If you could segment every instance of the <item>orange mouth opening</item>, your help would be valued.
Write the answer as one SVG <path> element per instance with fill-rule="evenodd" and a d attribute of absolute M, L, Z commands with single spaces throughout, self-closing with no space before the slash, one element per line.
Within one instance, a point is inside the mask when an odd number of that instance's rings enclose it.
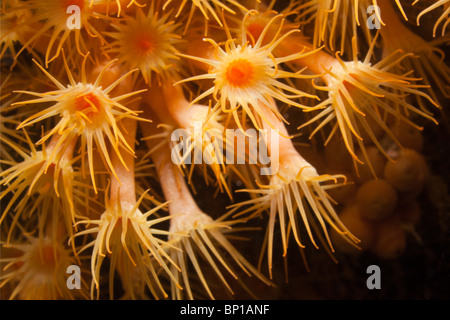
<path fill-rule="evenodd" d="M 239 60 L 232 61 L 227 68 L 226 73 L 226 79 L 232 86 L 239 87 L 244 87 L 249 86 L 253 82 L 254 68 L 250 61 L 243 59 L 237 59 Z"/>
<path fill-rule="evenodd" d="M 72 5 L 75 5 L 79 7 L 81 11 L 84 8 L 85 0 L 66 0 L 62 2 L 64 3 L 63 4 L 64 10 L 67 10 L 68 7 Z"/>
<path fill-rule="evenodd" d="M 91 93 L 87 93 L 87 94 L 77 97 L 75 101 L 75 107 L 76 111 L 82 112 L 88 117 L 94 116 L 96 114 L 100 111 L 101 104 L 98 98 L 95 94 Z"/>

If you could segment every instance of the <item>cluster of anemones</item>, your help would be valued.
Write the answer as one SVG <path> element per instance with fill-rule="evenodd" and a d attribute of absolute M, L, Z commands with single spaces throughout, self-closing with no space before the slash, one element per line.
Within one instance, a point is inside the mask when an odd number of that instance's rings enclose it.
<path fill-rule="evenodd" d="M 387 1 L 293 1 L 278 13 L 276 1 L 191 1 L 190 9 L 186 1 L 82 0 L 65 1 L 7 0 L 2 4 L 1 68 L 9 75 L 3 79 L 0 113 L 1 145 L 0 199 L 3 203 L 1 217 L 2 273 L 0 287 L 11 290 L 10 298 L 103 298 L 105 283 L 111 298 L 116 298 L 117 274 L 125 298 L 214 298 L 221 292 L 217 282 L 230 294 L 234 293 L 233 281 L 249 291 L 240 276 L 253 276 L 266 286 L 274 285 L 232 242 L 233 234 L 254 217 L 267 218 L 267 227 L 261 249 L 260 262 L 266 256 L 269 276 L 273 278 L 274 249 L 279 241 L 285 258 L 291 239 L 301 250 L 309 245 L 331 252 L 353 248 L 370 249 L 383 257 L 393 257 L 404 248 L 404 230 L 412 231 L 417 219 L 414 198 L 422 189 L 428 169 L 414 138 L 424 120 L 437 123 L 433 114 L 448 91 L 450 71 L 439 55 L 438 44 L 427 42 L 402 25 L 408 15 L 398 0 L 395 7 Z M 205 186 L 228 196 L 231 203 L 222 216 L 201 208 L 195 201 L 197 175 L 203 178 Z M 253 128 L 277 166 L 253 161 L 250 138 L 240 145 L 225 132 L 229 129 L 244 132 Z M 311 155 L 296 147 L 294 139 L 309 128 L 308 138 L 324 145 L 328 165 L 320 166 L 321 152 Z M 68 289 L 63 280 L 69 265 L 79 265 L 92 282 L 83 281 L 79 295 Z M 378 33 L 363 28 L 364 7 L 379 4 L 382 10 L 376 13 L 383 26 Z M 172 131 L 182 129 L 192 141 L 184 154 L 174 152 Z M 445 7 L 432 33 L 443 23 L 442 36 L 448 24 L 448 1 L 439 1 L 423 10 L 416 21 L 441 5 Z M 227 163 L 218 150 L 228 148 L 245 160 L 243 164 Z M 80 28 L 68 28 L 69 7 L 81 10 L 69 19 L 79 19 Z M 301 121 L 292 121 L 297 129 L 291 130 L 288 115 L 301 110 Z M 393 38 L 390 27 L 412 35 L 403 39 Z M 236 192 L 247 193 L 247 200 L 233 203 Z M 148 190 L 149 182 L 160 184 Z M 237 191 L 234 183 L 246 186 Z M 382 54 L 376 47 L 383 43 Z"/>

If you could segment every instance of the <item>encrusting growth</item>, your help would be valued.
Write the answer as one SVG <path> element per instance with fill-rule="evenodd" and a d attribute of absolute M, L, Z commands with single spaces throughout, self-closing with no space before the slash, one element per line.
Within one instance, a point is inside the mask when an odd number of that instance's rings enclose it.
<path fill-rule="evenodd" d="M 406 249 L 408 240 L 425 241 L 427 228 L 415 229 L 420 222 L 446 224 L 420 212 L 437 208 L 436 216 L 447 208 L 438 197 L 446 189 L 441 177 L 433 179 L 433 170 L 442 170 L 444 157 L 431 153 L 445 138 L 434 124 L 446 123 L 445 108 L 436 109 L 447 104 L 450 75 L 446 54 L 449 1 L 325 0 L 321 1 L 229 0 L 3 0 L 0 9 L 0 69 L 2 75 L 0 101 L 0 251 L 0 286 L 2 299 L 164 299 L 277 298 L 306 297 L 310 284 L 303 285 L 303 265 L 290 253 L 297 248 L 308 272 L 328 289 L 353 290 L 341 285 L 344 278 L 332 262 L 341 261 L 340 254 L 372 253 L 379 259 L 395 259 Z M 80 267 L 81 289 L 73 292 L 66 284 L 68 265 Z M 306 261 L 315 251 L 320 262 L 319 272 Z M 281 283 L 283 271 L 291 283 Z M 423 136 L 429 125 L 435 129 Z"/>

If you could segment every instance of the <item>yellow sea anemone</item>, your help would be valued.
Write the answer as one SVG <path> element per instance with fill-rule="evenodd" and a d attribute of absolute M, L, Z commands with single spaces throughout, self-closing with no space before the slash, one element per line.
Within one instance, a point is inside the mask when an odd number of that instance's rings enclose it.
<path fill-rule="evenodd" d="M 20 42 L 21 34 L 25 32 L 32 32 L 34 28 L 24 23 L 33 15 L 29 9 L 24 9 L 12 10 L 12 8 L 18 5 L 18 0 L 8 1 L 4 0 L 4 11 L 0 17 L 0 22 L 2 30 L 2 33 L 0 37 L 1 50 L 0 51 L 0 59 L 2 59 L 8 50 L 12 57 L 15 57 L 17 53 L 16 52 L 15 45 Z"/>
<path fill-rule="evenodd" d="M 11 195 L 11 199 L 3 210 L 0 220 L 0 224 L 4 221 L 11 209 L 14 210 L 12 223 L 7 239 L 8 243 L 14 227 L 23 212 L 27 212 L 29 217 L 35 212 L 53 213 L 58 220 L 61 214 L 66 224 L 68 233 L 72 235 L 72 224 L 75 218 L 74 204 L 72 190 L 77 184 L 74 180 L 75 175 L 72 167 L 73 161 L 71 157 L 68 153 L 73 149 L 74 145 L 69 146 L 69 152 L 64 154 L 59 152 L 57 157 L 51 157 L 58 139 L 54 139 L 49 148 L 44 147 L 38 152 L 26 134 L 27 141 L 30 148 L 29 152 L 16 145 L 9 145 L 24 159 L 20 162 L 13 162 L 9 163 L 10 167 L 0 173 L 0 184 L 5 186 L 0 195 L 0 199 L 5 199 L 6 195 Z"/>
<path fill-rule="evenodd" d="M 155 298 L 162 296 L 168 297 L 159 279 L 158 266 L 162 267 L 171 278 L 176 281 L 172 274 L 166 261 L 170 264 L 174 264 L 165 251 L 165 242 L 157 237 L 161 235 L 169 235 L 165 231 L 154 229 L 152 226 L 168 218 L 148 219 L 166 203 L 143 214 L 138 208 L 144 197 L 142 196 L 133 206 L 127 200 L 121 200 L 119 195 L 116 203 L 110 203 L 109 199 L 105 197 L 106 210 L 101 216 L 99 220 L 84 220 L 78 223 L 83 224 L 92 224 L 98 226 L 76 233 L 77 237 L 87 234 L 93 234 L 97 237 L 80 250 L 80 252 L 88 248 L 93 247 L 91 262 L 91 270 L 93 278 L 91 289 L 92 298 L 96 289 L 98 298 L 100 286 L 100 269 L 107 254 L 110 254 L 110 265 L 109 280 L 110 298 L 113 298 L 114 273 L 116 268 L 120 269 L 122 272 L 129 273 L 131 269 L 137 267 L 141 274 L 142 282 L 146 284 Z M 134 298 L 135 283 L 127 282 L 123 284 L 129 295 Z"/>
<path fill-rule="evenodd" d="M 444 22 L 442 29 L 441 35 L 444 36 L 446 31 L 446 29 L 450 22 L 450 1 L 448 0 L 437 0 L 439 1 L 435 1 L 435 3 L 430 5 L 420 13 L 417 17 L 417 23 L 419 26 L 420 19 L 426 14 L 436 9 L 441 6 L 443 6 L 443 11 L 439 18 L 437 19 L 433 29 L 433 37 L 435 37 L 438 28 L 441 23 Z M 415 4 L 418 0 L 413 3 Z"/>
<path fill-rule="evenodd" d="M 232 114 L 240 129 L 243 129 L 239 113 L 241 108 L 244 119 L 247 115 L 254 126 L 258 129 L 262 128 L 262 122 L 268 122 L 259 108 L 260 103 L 270 108 L 277 117 L 282 118 L 281 114 L 270 103 L 269 98 L 274 98 L 289 105 L 308 109 L 312 107 L 305 106 L 293 100 L 300 97 L 314 97 L 280 81 L 281 79 L 298 78 L 304 78 L 308 76 L 281 70 L 281 64 L 304 56 L 302 52 L 283 57 L 274 57 L 272 51 L 295 30 L 280 35 L 282 24 L 274 37 L 269 43 L 262 45 L 262 41 L 274 22 L 279 19 L 283 19 L 283 15 L 277 15 L 271 19 L 262 32 L 261 36 L 253 46 L 247 40 L 247 31 L 244 26 L 241 31 L 241 44 L 236 44 L 229 33 L 224 50 L 213 39 L 207 39 L 216 49 L 213 57 L 207 58 L 197 57 L 179 54 L 184 57 L 202 62 L 210 66 L 208 74 L 199 75 L 182 80 L 177 83 L 198 80 L 214 79 L 214 86 L 205 91 L 191 102 L 191 105 L 212 94 L 216 102 L 212 110 L 221 108 L 223 112 Z M 250 10 L 244 19 L 256 13 Z"/>
<path fill-rule="evenodd" d="M 54 237 L 45 236 L 36 238 L 24 232 L 25 241 L 19 242 L 19 241 L 6 245 L 3 243 L 1 245 L 16 252 L 10 256 L 2 256 L 0 260 L 4 263 L 8 263 L 3 267 L 0 279 L 0 288 L 4 287 L 7 283 L 15 283 L 14 289 L 8 299 L 37 300 L 77 299 L 82 298 L 86 299 L 85 290 L 86 285 L 80 278 L 80 286 L 83 285 L 83 290 L 70 290 L 67 285 L 67 267 L 78 264 L 70 249 L 66 248 L 64 243 L 58 239 Z"/>
<path fill-rule="evenodd" d="M 385 156 L 389 158 L 384 147 L 380 143 L 379 139 L 374 133 L 374 127 L 379 127 L 385 132 L 399 145 L 400 144 L 386 124 L 386 115 L 392 115 L 398 119 L 418 128 L 421 128 L 409 119 L 411 113 L 418 115 L 437 123 L 428 110 L 423 110 L 411 104 L 404 96 L 413 95 L 423 98 L 436 107 L 440 106 L 425 93 L 419 90 L 424 86 L 415 83 L 418 79 L 409 76 L 411 72 L 399 75 L 390 71 L 409 55 L 397 51 L 374 64 L 370 62 L 376 40 L 376 36 L 363 62 L 357 59 L 357 51 L 354 45 L 354 56 L 352 61 L 343 61 L 336 53 L 336 60 L 322 52 L 323 57 L 317 56 L 319 60 L 324 59 L 323 68 L 329 68 L 328 73 L 323 78 L 327 86 L 314 85 L 317 89 L 328 92 L 328 98 L 319 104 L 327 107 L 298 128 L 302 128 L 322 119 L 320 124 L 314 128 L 311 137 L 328 123 L 332 123 L 332 127 L 325 144 L 339 131 L 342 135 L 346 148 L 355 161 L 362 163 L 356 154 L 356 144 L 360 148 L 364 160 L 368 160 L 362 136 L 363 132 L 374 143 Z"/>
<path fill-rule="evenodd" d="M 87 152 L 90 173 L 93 185 L 96 191 L 93 160 L 94 152 L 94 142 L 99 149 L 102 160 L 106 163 L 106 167 L 115 175 L 115 171 L 111 162 L 108 148 L 106 141 L 110 141 L 110 146 L 120 158 L 122 152 L 133 152 L 123 135 L 122 130 L 117 121 L 123 118 L 130 118 L 139 119 L 138 114 L 123 105 L 119 102 L 142 91 L 136 91 L 115 97 L 110 96 L 111 91 L 115 88 L 128 76 L 136 70 L 132 70 L 119 78 L 105 89 L 100 86 L 103 74 L 114 61 L 107 64 L 94 83 L 88 83 L 86 79 L 85 66 L 86 58 L 84 58 L 82 69 L 81 82 L 76 82 L 65 60 L 64 64 L 70 82 L 66 87 L 56 79 L 42 67 L 38 65 L 44 74 L 56 85 L 58 89 L 50 92 L 40 93 L 25 91 L 17 91 L 38 97 L 37 99 L 21 101 L 13 105 L 21 105 L 49 102 L 54 105 L 34 114 L 23 121 L 18 128 L 22 128 L 51 117 L 61 117 L 58 123 L 41 138 L 38 144 L 43 143 L 55 134 L 61 135 L 58 142 L 59 150 L 63 153 L 69 144 L 81 137 L 81 146 L 80 150 L 82 154 L 83 168 L 84 170 L 84 156 Z"/>
<path fill-rule="evenodd" d="M 194 15 L 195 9 L 198 8 L 202 13 L 205 19 L 209 21 L 209 17 L 208 13 L 212 15 L 217 23 L 221 26 L 223 25 L 217 13 L 219 10 L 219 13 L 221 9 L 233 14 L 236 13 L 225 3 L 229 3 L 234 6 L 246 11 L 248 10 L 237 1 L 233 0 L 219 1 L 221 0 L 192 0 L 188 2 L 192 3 L 190 11 L 188 18 L 187 27 L 189 23 Z M 176 12 L 176 17 L 180 16 L 180 15 L 188 0 L 182 0 L 177 13 Z M 167 0 L 164 5 L 163 9 L 166 9 L 174 0 Z"/>

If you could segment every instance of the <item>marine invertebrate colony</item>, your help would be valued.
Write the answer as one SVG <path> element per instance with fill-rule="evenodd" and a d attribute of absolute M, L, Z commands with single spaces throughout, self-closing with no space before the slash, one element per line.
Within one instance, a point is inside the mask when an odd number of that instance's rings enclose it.
<path fill-rule="evenodd" d="M 416 235 L 417 213 L 414 200 L 419 196 L 431 171 L 422 154 L 421 130 L 444 119 L 449 86 L 449 68 L 439 46 L 449 44 L 444 32 L 448 24 L 448 1 L 438 1 L 414 16 L 414 7 L 399 1 L 291 1 L 285 4 L 280 1 L 123 1 L 119 0 L 31 1 L 9 0 L 1 6 L 1 72 L 8 75 L 2 82 L 0 176 L 2 270 L 0 277 L 3 298 L 180 299 L 243 297 L 260 298 L 266 292 L 276 298 L 280 261 L 284 261 L 286 274 L 300 272 L 288 268 L 287 257 L 295 254 L 291 247 L 298 248 L 306 263 L 311 248 L 327 252 L 334 262 L 338 253 L 369 252 L 386 259 L 397 257 L 406 247 L 405 231 Z M 405 22 L 418 22 L 442 5 L 431 34 L 420 37 Z M 63 281 L 69 265 L 80 266 L 83 280 L 78 292 L 68 290 Z M 370 30 L 364 22 L 369 16 L 366 7 L 379 5 L 380 30 Z M 400 40 L 392 31 L 400 28 L 411 37 Z M 79 28 L 72 28 L 68 20 L 79 23 Z M 243 243 L 244 238 L 252 245 L 249 251 Z M 441 36 L 435 31 L 442 25 Z"/>

